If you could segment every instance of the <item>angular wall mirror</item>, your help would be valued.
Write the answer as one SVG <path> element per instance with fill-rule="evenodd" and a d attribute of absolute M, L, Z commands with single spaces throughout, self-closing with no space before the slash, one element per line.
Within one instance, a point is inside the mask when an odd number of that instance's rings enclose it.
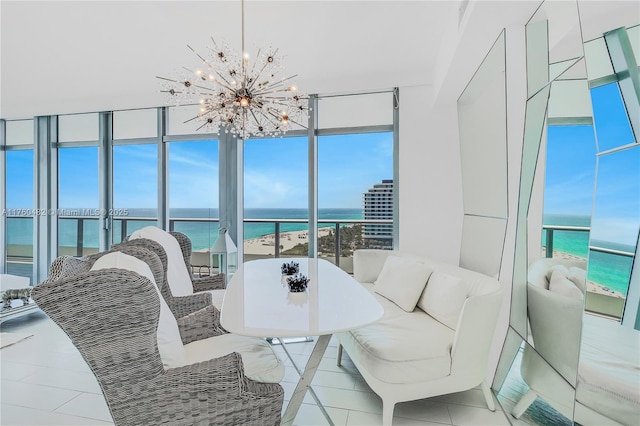
<path fill-rule="evenodd" d="M 636 424 L 640 405 L 640 338 L 635 328 L 640 328 L 640 290 L 628 286 L 640 284 L 631 274 L 640 225 L 640 154 L 636 129 L 640 129 L 640 79 L 637 62 L 640 37 L 629 37 L 627 32 L 639 34 L 640 3 L 634 2 L 547 2 L 540 7 L 526 27 L 528 94 L 517 222 L 510 334 L 522 340 L 519 352 L 505 346 L 494 384 L 506 412 L 512 411 L 511 423 L 558 424 L 576 422 L 583 425 L 618 424 Z M 521 383 L 523 392 L 518 398 L 504 398 L 517 387 L 514 383 Z M 514 358 L 520 365 L 505 372 L 505 368 Z M 547 416 L 547 408 L 561 417 Z"/>
<path fill-rule="evenodd" d="M 507 119 L 506 96 L 505 36 L 504 30 L 499 36 L 457 102 L 461 153 L 464 215 L 464 222 L 459 265 L 492 276 L 497 276 L 500 270 L 506 227 L 507 213 L 507 142 L 506 125 Z"/>

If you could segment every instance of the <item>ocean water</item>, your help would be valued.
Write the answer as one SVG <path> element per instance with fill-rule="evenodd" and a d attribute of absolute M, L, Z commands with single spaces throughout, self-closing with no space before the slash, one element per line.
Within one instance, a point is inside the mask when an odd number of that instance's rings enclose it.
<path fill-rule="evenodd" d="M 588 259 L 588 279 L 625 295 L 627 294 L 633 258 L 592 251 L 589 252 L 589 232 L 554 231 L 554 249 L 573 255 Z M 191 238 L 194 251 L 213 246 L 218 236 L 218 223 L 209 223 L 182 221 L 176 221 L 174 227 L 176 231 L 183 232 Z M 7 218 L 7 241 L 9 245 L 28 246 L 32 245 L 33 223 L 32 218 Z M 246 219 L 308 219 L 307 209 L 246 209 L 245 213 Z M 77 219 L 60 220 L 58 240 L 60 246 L 75 247 L 77 243 Z M 353 209 L 319 209 L 318 219 L 337 220 L 362 220 L 362 209 Z M 589 226 L 590 220 L 589 216 L 545 215 L 544 225 Z M 171 209 L 171 218 L 197 218 L 218 217 L 218 209 Z M 246 240 L 274 233 L 276 225 L 268 223 L 246 223 L 244 230 Z M 90 219 L 84 223 L 83 243 L 85 247 L 98 248 L 98 219 Z M 621 245 L 605 241 L 593 241 L 594 245 L 622 251 L 635 252 L 635 247 Z M 130 209 L 128 217 L 153 217 L 157 214 L 155 209 Z M 282 223 L 280 232 L 306 230 L 309 226 L 305 223 Z M 155 224 L 155 221 L 127 221 L 127 234 L 141 227 Z M 114 220 L 114 239 L 117 243 L 121 234 L 121 221 Z M 319 226 L 334 226 L 334 224 L 322 224 Z M 543 245 L 545 245 L 545 235 L 543 234 Z"/>
<path fill-rule="evenodd" d="M 214 245 L 218 235 L 219 222 L 198 222 L 177 220 L 174 224 L 174 230 L 181 232 L 190 237 L 194 250 L 206 249 Z M 130 218 L 156 217 L 157 209 L 128 209 L 128 215 L 114 218 L 113 225 L 114 242 L 120 242 L 122 226 L 122 219 L 127 219 L 126 235 L 143 227 L 156 224 L 156 221 L 130 220 Z M 9 218 L 7 225 L 7 241 L 9 245 L 19 245 L 28 246 L 32 244 L 33 228 L 33 220 L 29 218 Z M 245 209 L 245 219 L 277 219 L 284 220 L 289 219 L 304 220 L 308 219 L 307 209 Z M 58 239 L 59 246 L 66 247 L 77 247 L 78 219 L 71 218 L 60 220 Z M 358 208 L 344 209 L 332 208 L 334 209 L 319 209 L 318 216 L 319 220 L 362 220 L 362 210 Z M 244 223 L 244 239 L 247 240 L 275 233 L 275 225 L 274 222 Z M 83 246 L 87 248 L 97 248 L 99 239 L 99 219 L 85 219 L 83 231 Z M 218 209 L 171 209 L 169 217 L 179 219 L 219 217 Z M 308 230 L 308 223 L 281 223 L 280 232 Z M 334 227 L 332 223 L 318 225 L 320 227 Z"/>
<path fill-rule="evenodd" d="M 576 256 L 588 259 L 588 280 L 595 282 L 617 292 L 627 295 L 631 271 L 633 263 L 633 258 L 594 251 L 589 251 L 589 232 L 563 231 L 554 231 L 554 250 L 564 252 Z M 546 225 L 567 226 L 590 226 L 590 218 L 586 216 L 562 215 L 545 215 L 542 222 Z M 635 253 L 635 247 L 608 241 L 597 241 L 593 240 L 590 245 L 610 249 Z M 543 230 L 543 246 L 546 246 L 545 234 Z"/>

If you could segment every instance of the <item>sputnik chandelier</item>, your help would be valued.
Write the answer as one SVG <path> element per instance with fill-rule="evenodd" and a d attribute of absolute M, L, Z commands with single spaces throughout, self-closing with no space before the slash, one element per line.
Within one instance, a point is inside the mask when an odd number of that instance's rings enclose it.
<path fill-rule="evenodd" d="M 173 78 L 157 77 L 163 81 L 161 91 L 169 96 L 169 102 L 176 105 L 199 104 L 199 114 L 185 122 L 196 121 L 202 124 L 196 129 L 214 132 L 220 130 L 245 138 L 252 136 L 275 136 L 283 134 L 294 124 L 303 127 L 308 117 L 308 97 L 298 94 L 297 89 L 291 82 L 297 75 L 279 79 L 278 73 L 284 69 L 277 48 L 259 49 L 253 62 L 245 50 L 244 29 L 244 0 L 241 0 L 242 16 L 242 48 L 240 57 L 225 43 L 218 45 L 212 37 L 213 44 L 207 57 L 203 57 L 191 47 L 187 46 L 202 62 L 201 68 L 193 69 L 186 68 Z"/>

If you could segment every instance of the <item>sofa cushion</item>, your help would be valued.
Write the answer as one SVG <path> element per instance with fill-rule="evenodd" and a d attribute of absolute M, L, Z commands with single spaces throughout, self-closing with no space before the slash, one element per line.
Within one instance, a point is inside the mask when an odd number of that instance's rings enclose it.
<path fill-rule="evenodd" d="M 418 302 L 418 306 L 427 313 L 440 322 L 453 330 L 456 329 L 459 317 L 463 306 L 469 294 L 469 287 L 465 281 L 458 277 L 438 271 L 434 271 L 430 278 L 424 291 Z"/>
<path fill-rule="evenodd" d="M 357 358 L 362 367 L 381 380 L 390 383 L 416 383 L 446 376 L 450 373 L 451 359 L 450 354 L 455 332 L 420 310 L 414 310 L 410 315 L 385 298 L 374 293 L 374 297 L 385 309 L 384 317 L 375 323 L 347 332 L 340 333 L 340 341 L 346 346 L 351 357 Z M 373 293 L 373 285 L 364 283 L 364 287 Z"/>
<path fill-rule="evenodd" d="M 159 353 L 164 367 L 169 368 L 181 367 L 187 364 L 185 351 L 175 317 L 166 303 L 157 286 L 151 270 L 147 264 L 141 260 L 129 255 L 119 252 L 113 252 L 100 257 L 92 266 L 91 270 L 97 270 L 111 268 L 116 268 L 129 270 L 137 273 L 149 279 L 158 293 L 160 304 L 160 311 L 157 332 L 157 341 Z"/>
<path fill-rule="evenodd" d="M 586 270 L 582 268 L 578 267 L 569 267 L 569 273 L 568 278 L 580 289 L 583 294 L 586 293 L 587 284 L 586 275 Z"/>
<path fill-rule="evenodd" d="M 375 282 L 374 291 L 392 301 L 404 310 L 408 312 L 413 311 L 419 298 L 423 291 L 429 277 L 433 271 L 429 266 L 424 263 L 414 259 L 404 257 L 388 256 L 385 262 L 383 268 Z"/>
<path fill-rule="evenodd" d="M 155 226 L 148 226 L 132 233 L 130 239 L 145 238 L 158 242 L 165 250 L 167 257 L 167 282 L 173 296 L 185 296 L 193 294 L 193 287 L 191 277 L 187 269 L 179 243 L 175 238 L 167 232 Z"/>
<path fill-rule="evenodd" d="M 260 338 L 235 335 L 230 333 L 189 343 L 185 347 L 187 362 L 192 364 L 223 356 L 235 352 L 241 354 L 245 375 L 252 380 L 267 383 L 278 383 L 283 379 L 285 370 L 282 362 L 266 341 Z"/>
<path fill-rule="evenodd" d="M 566 272 L 560 269 L 553 270 L 550 278 L 549 287 L 549 291 L 563 296 L 572 298 L 577 299 L 583 299 L 583 294 L 581 290 L 577 287 L 573 281 L 568 278 L 568 269 Z"/>

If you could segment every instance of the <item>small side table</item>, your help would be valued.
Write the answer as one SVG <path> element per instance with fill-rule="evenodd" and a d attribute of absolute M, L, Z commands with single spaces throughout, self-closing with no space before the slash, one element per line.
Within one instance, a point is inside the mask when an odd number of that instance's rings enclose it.
<path fill-rule="evenodd" d="M 11 308 L 4 309 L 4 303 L 0 300 L 0 322 L 21 316 L 30 312 L 37 308 L 37 305 L 33 302 L 21 306 L 22 301 L 14 301 Z M 31 284 L 31 278 L 7 274 L 0 274 L 0 297 L 6 290 L 13 289 L 19 289 L 30 288 Z"/>

